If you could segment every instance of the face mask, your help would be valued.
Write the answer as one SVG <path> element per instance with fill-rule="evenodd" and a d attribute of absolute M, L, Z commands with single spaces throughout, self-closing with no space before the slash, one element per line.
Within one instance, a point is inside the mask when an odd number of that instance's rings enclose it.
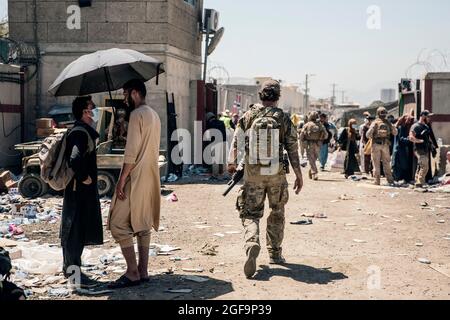
<path fill-rule="evenodd" d="M 352 128 L 356 130 L 358 127 L 358 126 L 354 124 L 353 126 L 352 124 Z"/>
<path fill-rule="evenodd" d="M 90 110 L 88 110 L 90 120 L 90 126 L 94 128 L 94 130 L 97 126 L 98 120 L 99 120 L 99 116 L 98 109 L 94 108 L 96 109 Z"/>

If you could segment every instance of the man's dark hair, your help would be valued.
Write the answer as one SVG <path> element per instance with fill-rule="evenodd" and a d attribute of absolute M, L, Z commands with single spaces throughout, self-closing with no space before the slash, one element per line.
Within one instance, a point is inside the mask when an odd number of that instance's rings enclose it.
<path fill-rule="evenodd" d="M 324 119 L 328 117 L 329 116 L 325 113 L 321 113 L 320 116 L 320 118 Z"/>
<path fill-rule="evenodd" d="M 80 121 L 82 117 L 83 113 L 84 110 L 88 109 L 88 102 L 92 100 L 92 97 L 91 96 L 87 96 L 83 97 L 76 97 L 72 104 L 72 112 L 76 120 Z"/>
<path fill-rule="evenodd" d="M 124 90 L 135 90 L 140 93 L 140 95 L 144 98 L 145 98 L 147 94 L 147 90 L 145 85 L 144 82 L 138 79 L 135 79 L 128 81 L 123 87 Z"/>

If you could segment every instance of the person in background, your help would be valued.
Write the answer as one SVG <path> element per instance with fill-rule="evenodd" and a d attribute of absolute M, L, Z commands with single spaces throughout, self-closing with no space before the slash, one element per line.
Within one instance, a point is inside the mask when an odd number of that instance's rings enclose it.
<path fill-rule="evenodd" d="M 418 162 L 415 184 L 416 188 L 421 188 L 426 185 L 427 180 L 427 176 L 429 172 L 430 168 L 430 153 L 432 152 L 433 144 L 431 139 L 430 118 L 433 114 L 427 110 L 425 110 L 421 113 L 419 122 L 415 123 L 411 128 L 409 136 L 409 140 L 414 144 L 414 152 L 417 158 Z"/>
<path fill-rule="evenodd" d="M 235 113 L 232 116 L 232 126 L 233 124 L 235 129 L 237 125 L 238 125 L 239 119 L 239 114 Z"/>
<path fill-rule="evenodd" d="M 344 165 L 344 173 L 346 179 L 355 174 L 355 172 L 359 171 L 359 167 L 356 155 L 358 152 L 357 140 L 359 140 L 358 127 L 356 119 L 350 119 L 348 123 L 348 127 L 346 127 L 340 136 L 338 142 L 341 150 L 346 151 L 346 155 Z"/>
<path fill-rule="evenodd" d="M 229 110 L 225 110 L 225 112 L 223 112 L 221 117 L 219 120 L 223 122 L 225 124 L 225 128 L 228 130 L 229 129 L 233 129 L 234 131 L 236 127 L 235 126 L 231 118 L 230 112 Z"/>
<path fill-rule="evenodd" d="M 225 124 L 223 121 L 218 120 L 215 114 L 210 112 L 206 116 L 206 132 L 209 132 L 211 130 L 219 130 L 222 136 L 222 141 L 214 141 L 214 140 L 207 144 L 208 147 L 212 144 L 217 144 L 222 143 L 223 147 L 226 147 L 227 132 Z M 216 156 L 220 163 L 212 163 L 212 180 L 217 179 L 224 174 L 224 167 L 226 152 L 224 148 L 222 148 L 223 154 Z"/>
<path fill-rule="evenodd" d="M 308 120 L 307 121 L 307 117 L 303 116 L 300 116 L 299 122 L 297 127 L 297 131 L 299 139 L 300 158 L 301 160 L 305 159 L 306 155 L 306 143 L 305 143 L 300 139 L 302 130 L 303 130 L 304 126 Z"/>
<path fill-rule="evenodd" d="M 391 134 L 390 142 L 390 146 L 389 148 L 391 157 L 393 154 L 393 149 L 395 141 L 396 135 Z M 392 115 L 389 115 L 388 117 L 388 121 L 393 125 L 395 126 L 396 125 L 398 120 Z"/>
<path fill-rule="evenodd" d="M 392 165 L 393 171 L 394 181 L 404 181 L 404 183 L 414 183 L 414 144 L 410 141 L 409 136 L 411 129 L 412 125 L 414 124 L 415 120 L 413 115 L 405 115 L 400 118 L 396 124 L 398 130 L 398 134 L 395 139 L 393 149 Z"/>
<path fill-rule="evenodd" d="M 328 137 L 324 140 L 321 147 L 319 156 L 319 160 L 321 164 L 321 171 L 325 171 L 325 167 L 328 161 L 329 148 L 331 141 L 335 135 L 332 133 L 336 131 L 336 127 L 331 123 L 330 123 L 328 119 L 328 115 L 324 113 L 323 112 L 320 116 L 320 121 L 323 125 L 328 133 Z"/>
<path fill-rule="evenodd" d="M 376 117 L 372 116 L 368 113 L 366 117 L 365 122 L 362 127 L 360 131 L 360 135 L 361 137 L 360 142 L 362 149 L 361 166 L 364 172 L 369 175 L 373 176 L 373 168 L 371 154 L 366 154 L 365 149 L 370 140 L 371 139 L 367 138 L 367 133 L 375 118 Z"/>

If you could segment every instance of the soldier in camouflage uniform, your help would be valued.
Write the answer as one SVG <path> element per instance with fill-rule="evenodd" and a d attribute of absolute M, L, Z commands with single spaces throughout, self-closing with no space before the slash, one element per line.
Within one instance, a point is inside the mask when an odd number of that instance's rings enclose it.
<path fill-rule="evenodd" d="M 374 170 L 375 185 L 380 185 L 381 181 L 381 163 L 383 166 L 383 170 L 389 184 L 394 184 L 394 179 L 392 174 L 391 165 L 390 147 L 391 141 L 391 135 L 395 136 L 399 133 L 397 129 L 387 118 L 388 113 L 385 107 L 380 107 L 377 111 L 378 118 L 373 122 L 366 134 L 367 138 L 372 140 L 372 159 Z"/>
<path fill-rule="evenodd" d="M 238 160 L 239 154 L 243 154 L 243 159 L 245 166 L 244 184 L 237 199 L 237 206 L 245 231 L 245 247 L 247 258 L 244 267 L 244 272 L 247 278 L 251 278 L 256 273 L 256 260 L 260 252 L 259 225 L 264 213 L 264 204 L 267 196 L 271 212 L 267 222 L 266 240 L 271 264 L 284 264 L 285 260 L 282 255 L 282 243 L 284 235 L 285 219 L 285 206 L 288 201 L 289 195 L 285 169 L 282 162 L 284 149 L 288 152 L 290 162 L 296 175 L 294 189 L 298 195 L 303 187 L 303 182 L 298 151 L 298 141 L 296 129 L 289 116 L 276 106 L 280 96 L 281 90 L 279 82 L 272 80 L 264 83 L 259 94 L 262 104 L 256 104 L 242 117 L 238 123 L 229 160 L 228 168 L 230 173 L 235 172 Z M 255 162 L 253 148 L 257 145 L 259 149 L 264 149 L 261 145 L 265 141 L 253 140 L 248 137 L 258 130 L 259 125 L 262 128 L 276 129 L 270 131 L 267 136 L 260 134 L 259 138 L 264 136 L 273 147 L 271 152 L 262 152 L 263 156 L 267 155 L 272 157 L 268 163 L 261 160 L 259 153 Z M 244 136 L 245 148 L 241 144 L 238 148 L 238 142 Z"/>
<path fill-rule="evenodd" d="M 328 133 L 325 128 L 323 124 L 319 121 L 319 112 L 313 112 L 309 114 L 308 121 L 305 125 L 301 132 L 300 136 L 300 140 L 305 144 L 307 156 L 310 165 L 309 176 L 310 179 L 318 180 L 318 173 L 317 162 L 320 152 L 323 141 L 327 139 Z"/>

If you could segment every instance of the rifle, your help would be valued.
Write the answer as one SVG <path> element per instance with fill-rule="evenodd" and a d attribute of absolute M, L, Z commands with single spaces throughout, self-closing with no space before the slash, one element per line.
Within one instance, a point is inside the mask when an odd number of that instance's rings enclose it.
<path fill-rule="evenodd" d="M 286 174 L 290 174 L 290 166 L 289 157 L 287 153 L 284 153 L 283 158 L 283 166 L 286 173 Z"/>
<path fill-rule="evenodd" d="M 228 186 L 227 190 L 223 193 L 223 196 L 226 197 L 233 189 L 244 177 L 244 169 L 245 167 L 244 162 L 241 162 L 238 167 L 236 172 L 233 174 L 232 179 L 228 182 Z"/>

